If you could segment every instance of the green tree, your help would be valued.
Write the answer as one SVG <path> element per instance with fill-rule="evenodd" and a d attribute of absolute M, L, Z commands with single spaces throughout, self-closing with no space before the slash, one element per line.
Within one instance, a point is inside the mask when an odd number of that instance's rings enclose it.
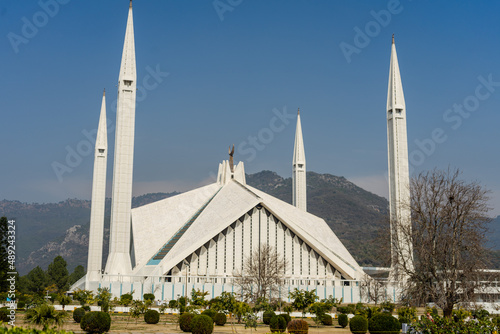
<path fill-rule="evenodd" d="M 26 276 L 26 280 L 24 280 L 26 287 L 27 291 L 33 293 L 39 294 L 43 294 L 44 290 L 48 285 L 48 282 L 46 274 L 39 266 L 37 266 L 29 272 Z"/>
<path fill-rule="evenodd" d="M 76 289 L 73 294 L 73 298 L 79 302 L 82 307 L 86 305 L 87 304 L 92 304 L 94 300 L 94 295 L 92 291 L 88 290 L 86 290 Z"/>
<path fill-rule="evenodd" d="M 26 314 L 26 318 L 29 322 L 33 324 L 42 326 L 44 330 L 48 330 L 49 326 L 56 325 L 59 327 L 63 325 L 64 319 L 68 316 L 65 311 L 59 312 L 55 310 L 54 306 L 45 304 L 39 306 L 28 310 Z"/>
<path fill-rule="evenodd" d="M 82 265 L 78 265 L 70 275 L 68 279 L 68 282 L 70 286 L 77 282 L 77 281 L 85 275 L 85 270 L 83 266 Z"/>
<path fill-rule="evenodd" d="M 123 294 L 120 296 L 120 299 L 119 304 L 126 307 L 132 303 L 133 299 L 133 292 L 129 293 Z"/>
<path fill-rule="evenodd" d="M 236 317 L 239 324 L 240 324 L 242 320 L 245 316 L 251 312 L 251 306 L 245 302 L 241 301 L 235 303 L 234 309 L 233 311 Z"/>
<path fill-rule="evenodd" d="M 295 288 L 294 291 L 289 292 L 289 297 L 295 301 L 292 302 L 292 306 L 297 310 L 300 310 L 304 318 L 305 314 L 305 313 L 308 307 L 315 302 L 315 300 L 319 298 L 316 294 L 316 290 L 309 291 L 301 290 Z"/>
<path fill-rule="evenodd" d="M 9 242 L 8 225 L 8 221 L 6 217 L 1 217 L 0 220 L 0 291 L 8 291 L 9 287 L 9 283 L 7 280 L 7 272 L 12 271 L 9 268 L 8 250 Z"/>
<path fill-rule="evenodd" d="M 208 303 L 209 302 L 205 300 L 205 298 L 209 293 L 208 291 L 204 292 L 198 289 L 192 289 L 191 296 L 191 304 L 200 307 L 205 307 Z"/>
<path fill-rule="evenodd" d="M 101 311 L 108 313 L 110 310 L 110 303 L 112 296 L 112 295 L 109 290 L 109 288 L 98 288 L 98 292 L 95 297 L 96 302 L 97 301 L 97 305 L 101 307 Z"/>
<path fill-rule="evenodd" d="M 54 258 L 52 263 L 48 265 L 47 275 L 49 279 L 49 284 L 56 284 L 58 292 L 64 292 L 68 290 L 69 286 L 68 282 L 69 274 L 67 268 L 66 269 L 67 264 L 65 260 L 60 256 Z"/>
<path fill-rule="evenodd" d="M 57 301 L 61 304 L 64 311 L 65 307 L 65 306 L 71 303 L 71 298 L 68 296 L 63 294 L 59 294 L 57 297 Z"/>

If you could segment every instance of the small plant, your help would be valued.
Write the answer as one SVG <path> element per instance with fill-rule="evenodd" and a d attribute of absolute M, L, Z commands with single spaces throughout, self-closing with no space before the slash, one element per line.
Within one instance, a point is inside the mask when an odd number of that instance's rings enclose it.
<path fill-rule="evenodd" d="M 88 333 L 93 333 L 98 334 L 108 332 L 110 328 L 111 323 L 111 319 L 110 315 L 106 312 L 98 311 L 92 311 L 85 314 L 80 323 L 81 329 Z"/>
<path fill-rule="evenodd" d="M 279 316 L 284 318 L 286 321 L 286 325 L 288 325 L 288 324 L 291 320 L 291 316 L 287 313 L 283 313 L 279 315 Z"/>
<path fill-rule="evenodd" d="M 194 319 L 195 314 L 191 313 L 185 313 L 179 316 L 179 325 L 180 329 L 184 332 L 191 332 L 191 326 L 193 317 Z"/>
<path fill-rule="evenodd" d="M 158 311 L 154 310 L 147 310 L 144 314 L 144 319 L 146 323 L 151 324 L 157 324 L 159 321 L 159 315 Z"/>
<path fill-rule="evenodd" d="M 396 334 L 400 333 L 401 325 L 399 321 L 389 313 L 385 312 L 377 314 L 370 319 L 368 328 L 371 334 Z"/>
<path fill-rule="evenodd" d="M 55 310 L 54 306 L 45 304 L 43 304 L 35 308 L 29 309 L 26 314 L 26 319 L 31 323 L 37 325 L 41 325 L 45 331 L 47 329 L 53 325 L 62 326 L 64 320 L 67 316 L 67 313 L 65 311 L 59 312 Z"/>
<path fill-rule="evenodd" d="M 213 319 L 207 315 L 199 314 L 201 315 L 197 315 L 192 319 L 191 324 L 191 332 L 194 334 L 210 334 L 213 332 L 214 324 Z"/>
<path fill-rule="evenodd" d="M 288 332 L 291 334 L 307 334 L 308 332 L 308 327 L 309 327 L 307 322 L 301 319 L 295 319 L 290 321 L 287 327 Z"/>
<path fill-rule="evenodd" d="M 407 307 L 400 307 L 397 311 L 398 315 L 398 319 L 401 324 L 405 323 L 409 324 L 416 320 L 416 315 L 417 313 L 415 308 Z"/>
<path fill-rule="evenodd" d="M 267 325 L 271 324 L 270 323 L 271 318 L 276 315 L 274 311 L 268 310 L 263 313 L 263 323 Z"/>
<path fill-rule="evenodd" d="M 4 307 L 0 308 L 0 321 L 4 322 L 8 322 L 9 320 L 9 316 L 8 318 L 9 312 L 7 308 L 8 307 Z"/>
<path fill-rule="evenodd" d="M 133 300 L 133 296 L 132 293 L 121 294 L 119 304 L 126 307 L 131 304 Z"/>
<path fill-rule="evenodd" d="M 223 313 L 217 313 L 214 318 L 214 321 L 217 326 L 224 326 L 226 324 L 227 320 L 227 318 L 225 314 Z"/>
<path fill-rule="evenodd" d="M 76 323 L 80 323 L 82 319 L 86 312 L 86 310 L 84 308 L 80 307 L 78 308 L 76 308 L 73 312 L 73 318 Z"/>
<path fill-rule="evenodd" d="M 271 332 L 285 332 L 287 327 L 287 322 L 284 317 L 278 315 L 274 315 L 270 320 L 270 324 L 269 324 Z"/>
<path fill-rule="evenodd" d="M 151 293 L 147 293 L 143 295 L 143 299 L 145 300 L 149 300 L 153 301 L 155 299 L 155 295 Z"/>
<path fill-rule="evenodd" d="M 206 309 L 208 310 L 205 310 L 200 314 L 208 316 L 214 321 L 215 321 L 215 317 L 217 313 L 215 310 L 211 309 Z"/>
<path fill-rule="evenodd" d="M 349 321 L 347 314 L 342 313 L 338 315 L 338 324 L 343 328 L 344 328 L 348 325 Z"/>
<path fill-rule="evenodd" d="M 367 332 L 368 328 L 368 320 L 364 317 L 360 315 L 355 315 L 350 321 L 349 325 L 350 329 L 353 334 L 364 334 Z"/>
<path fill-rule="evenodd" d="M 171 309 L 176 309 L 178 307 L 178 303 L 177 300 L 170 300 L 168 304 L 168 307 Z"/>
<path fill-rule="evenodd" d="M 331 326 L 333 323 L 332 317 L 328 314 L 324 314 L 321 319 L 322 324 L 327 326 Z"/>

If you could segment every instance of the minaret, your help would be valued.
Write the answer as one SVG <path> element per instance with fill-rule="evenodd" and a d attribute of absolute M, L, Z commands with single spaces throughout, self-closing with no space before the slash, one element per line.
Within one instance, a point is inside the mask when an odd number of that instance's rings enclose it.
<path fill-rule="evenodd" d="M 411 228 L 411 213 L 409 207 L 410 201 L 408 151 L 406 117 L 406 109 L 395 44 L 393 35 L 388 88 L 387 107 L 388 152 L 389 196 L 391 227 L 391 279 L 400 281 L 404 278 L 404 274 L 400 272 L 400 266 L 404 261 L 412 266 L 412 246 L 408 241 L 408 234 Z"/>
<path fill-rule="evenodd" d="M 300 117 L 300 109 L 298 110 L 295 140 L 293 158 L 293 163 L 292 161 L 293 169 L 293 193 L 292 197 L 293 201 L 293 205 L 302 210 L 307 211 L 306 181 L 306 162 L 305 155 L 302 132 Z"/>
<path fill-rule="evenodd" d="M 107 260 L 105 272 L 109 274 L 128 274 L 132 271 L 130 253 L 131 229 L 131 211 L 134 144 L 135 120 L 136 88 L 136 68 L 133 23 L 132 0 L 130 2 L 126 31 L 121 63 L 119 77 L 118 88 L 115 147 L 113 176 L 109 255 Z"/>
<path fill-rule="evenodd" d="M 100 279 L 102 264 L 103 232 L 104 228 L 105 206 L 106 177 L 107 161 L 107 128 L 106 115 L 105 92 L 103 92 L 102 102 L 98 128 L 95 146 L 95 152 L 93 176 L 90 224 L 87 275 L 87 281 L 96 281 Z"/>

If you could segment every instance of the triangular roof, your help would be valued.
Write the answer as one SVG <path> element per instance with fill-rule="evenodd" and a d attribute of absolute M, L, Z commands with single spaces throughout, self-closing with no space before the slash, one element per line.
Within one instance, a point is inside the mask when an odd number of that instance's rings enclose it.
<path fill-rule="evenodd" d="M 156 266 L 146 266 L 157 274 L 164 274 L 186 258 L 260 203 L 326 260 L 332 264 L 346 279 L 361 279 L 362 270 L 357 263 L 323 219 L 306 212 L 250 186 L 232 180 L 222 186 L 214 184 L 132 210 L 132 220 L 137 267 L 134 272 L 138 273 L 182 226 L 204 205 L 209 202 L 182 236 Z"/>

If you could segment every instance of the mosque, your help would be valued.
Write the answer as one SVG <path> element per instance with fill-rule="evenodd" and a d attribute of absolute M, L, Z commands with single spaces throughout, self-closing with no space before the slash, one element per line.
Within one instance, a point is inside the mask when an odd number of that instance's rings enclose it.
<path fill-rule="evenodd" d="M 239 292 L 235 276 L 243 272 L 244 263 L 253 251 L 269 244 L 285 263 L 282 275 L 283 281 L 279 298 L 288 299 L 288 292 L 295 288 L 311 290 L 315 289 L 320 298 L 335 297 L 348 302 L 361 301 L 360 282 L 366 274 L 325 221 L 307 212 L 306 181 L 306 161 L 300 116 L 298 112 L 292 165 L 293 177 L 293 206 L 246 184 L 244 162 L 234 163 L 234 146 L 229 152 L 229 159 L 220 163 L 215 183 L 134 209 L 131 208 L 132 193 L 136 86 L 137 79 L 135 57 L 132 0 L 130 2 L 119 76 L 112 193 L 109 254 L 104 267 L 102 261 L 107 154 L 106 103 L 103 97 L 95 148 L 87 274 L 71 287 L 96 291 L 99 287 L 108 287 L 114 296 L 134 292 L 134 298 L 142 298 L 143 293 L 154 293 L 157 300 L 168 300 L 183 296 L 194 288 L 209 292 L 210 299 L 224 291 Z M 391 55 L 387 107 L 389 164 L 390 211 L 392 216 L 401 220 L 410 213 L 402 210 L 399 204 L 409 200 L 409 181 L 405 105 L 395 46 L 393 41 Z"/>

